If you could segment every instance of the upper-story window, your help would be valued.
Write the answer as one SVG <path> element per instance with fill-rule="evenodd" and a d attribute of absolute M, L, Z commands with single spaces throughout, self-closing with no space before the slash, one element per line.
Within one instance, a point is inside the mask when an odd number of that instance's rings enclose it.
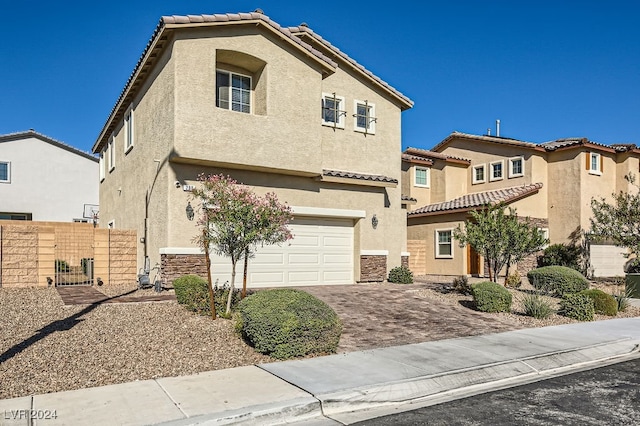
<path fill-rule="evenodd" d="M 124 122 L 124 149 L 125 153 L 129 151 L 133 148 L 134 142 L 134 113 L 132 108 L 130 108 L 125 115 Z"/>
<path fill-rule="evenodd" d="M 430 184 L 429 179 L 430 178 L 429 174 L 429 170 L 428 168 L 420 167 L 415 167 L 415 176 L 414 185 L 417 187 L 426 187 L 428 188 Z"/>
<path fill-rule="evenodd" d="M 334 92 L 333 94 L 323 93 L 322 98 L 322 124 L 328 126 L 340 128 L 344 128 L 344 123 L 346 114 L 345 107 L 345 98 L 341 96 L 337 96 Z"/>
<path fill-rule="evenodd" d="M 491 162 L 490 165 L 490 181 L 495 181 L 503 179 L 504 175 L 504 163 L 501 159 L 500 161 Z"/>
<path fill-rule="evenodd" d="M 99 177 L 101 183 L 105 178 L 105 166 L 106 168 L 105 161 L 105 151 L 100 152 L 99 161 Z"/>
<path fill-rule="evenodd" d="M 251 88 L 252 86 L 251 77 L 223 70 L 217 70 L 216 75 L 216 106 L 225 109 L 246 113 L 251 113 Z"/>
<path fill-rule="evenodd" d="M 11 166 L 10 162 L 2 161 L 0 161 L 0 183 L 10 183 L 11 181 Z"/>
<path fill-rule="evenodd" d="M 603 170 L 602 160 L 602 156 L 598 153 L 590 152 L 587 157 L 587 167 L 589 174 L 601 175 Z"/>
<path fill-rule="evenodd" d="M 110 172 L 115 169 L 115 147 L 114 138 L 112 137 L 108 144 L 107 148 L 108 168 Z"/>
<path fill-rule="evenodd" d="M 366 101 L 354 100 L 354 131 L 363 132 L 366 134 L 375 134 L 375 125 L 377 120 L 375 116 L 375 105 Z"/>
<path fill-rule="evenodd" d="M 484 183 L 486 179 L 485 174 L 486 176 L 486 168 L 485 164 L 483 164 L 479 165 L 473 166 L 472 171 L 472 182 L 473 184 Z"/>
<path fill-rule="evenodd" d="M 517 157 L 509 158 L 509 178 L 512 178 L 524 176 L 524 158 L 521 156 Z"/>

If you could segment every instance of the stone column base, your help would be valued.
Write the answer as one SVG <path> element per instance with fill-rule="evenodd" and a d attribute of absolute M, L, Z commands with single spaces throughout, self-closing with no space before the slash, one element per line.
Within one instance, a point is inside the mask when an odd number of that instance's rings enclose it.
<path fill-rule="evenodd" d="M 382 282 L 386 280 L 387 276 L 387 255 L 360 255 L 360 282 Z"/>
<path fill-rule="evenodd" d="M 172 284 L 175 279 L 185 275 L 196 275 L 202 277 L 203 279 L 207 279 L 206 261 L 203 254 L 161 254 L 161 259 L 162 277 L 166 284 Z"/>

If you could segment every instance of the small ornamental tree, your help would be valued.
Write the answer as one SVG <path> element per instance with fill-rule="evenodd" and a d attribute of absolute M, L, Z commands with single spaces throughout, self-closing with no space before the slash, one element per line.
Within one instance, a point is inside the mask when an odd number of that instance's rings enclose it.
<path fill-rule="evenodd" d="M 258 246 L 282 243 L 293 237 L 287 225 L 292 219 L 291 209 L 287 205 L 280 203 L 273 192 L 261 197 L 252 192 L 250 188 L 227 176 L 201 174 L 198 178 L 202 186 L 193 191 L 192 196 L 201 202 L 201 213 L 198 223 L 201 232 L 194 239 L 207 253 L 210 246 L 216 254 L 231 258 L 232 274 L 226 309 L 226 314 L 230 313 L 232 297 L 235 286 L 236 266 L 239 260 L 245 259 L 245 263 Z M 211 278 L 210 262 L 207 261 L 207 272 Z M 246 280 L 243 286 L 243 294 L 246 293 Z"/>
<path fill-rule="evenodd" d="M 482 210 L 472 210 L 470 214 L 472 219 L 465 222 L 464 231 L 459 225 L 454 231 L 454 237 L 459 241 L 461 246 L 469 244 L 479 253 L 481 253 L 489 264 L 491 281 L 496 282 L 499 272 L 506 266 L 506 279 L 509 275 L 509 269 L 511 265 L 520 261 L 525 257 L 541 249 L 548 241 L 536 226 L 532 224 L 528 217 L 520 221 L 514 208 L 509 208 L 509 214 L 505 214 L 505 205 L 501 203 L 494 205 L 489 205 Z"/>
<path fill-rule="evenodd" d="M 611 240 L 615 245 L 628 249 L 629 253 L 627 256 L 633 255 L 634 259 L 640 259 L 640 193 L 634 194 L 620 191 L 622 192 L 612 194 L 613 199 L 613 203 L 609 203 L 603 198 L 591 200 L 591 205 L 593 216 L 590 220 L 591 224 L 591 231 L 594 235 L 595 239 L 601 238 Z M 629 174 L 624 177 L 632 184 L 635 185 L 635 175 Z M 637 260 L 633 262 L 637 265 Z"/>

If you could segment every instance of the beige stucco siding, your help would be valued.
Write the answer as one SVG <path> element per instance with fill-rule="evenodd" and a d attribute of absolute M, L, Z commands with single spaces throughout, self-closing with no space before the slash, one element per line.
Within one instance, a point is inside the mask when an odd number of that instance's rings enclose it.
<path fill-rule="evenodd" d="M 176 154 L 182 157 L 257 167 L 286 169 L 317 173 L 321 172 L 322 156 L 317 154 L 322 142 L 318 127 L 314 124 L 320 122 L 321 71 L 271 39 L 271 34 L 266 34 L 257 27 L 250 30 L 246 28 L 233 28 L 185 31 L 179 35 L 174 47 L 176 90 L 175 119 L 176 123 L 175 144 Z M 252 102 L 253 114 L 245 114 L 216 107 L 216 54 L 218 50 L 236 51 L 250 55 L 264 61 L 266 65 L 259 76 L 260 84 L 266 85 L 266 98 L 257 100 L 254 92 Z M 254 113 L 256 108 L 263 108 L 264 115 Z M 255 102 L 266 102 L 266 106 L 256 106 Z"/>
<path fill-rule="evenodd" d="M 615 154 L 601 152 L 602 170 L 601 174 L 594 174 L 589 172 L 586 167 L 586 161 L 590 151 L 584 151 L 577 156 L 582 162 L 581 178 L 582 185 L 580 185 L 580 225 L 584 231 L 590 229 L 590 219 L 592 216 L 591 199 L 603 197 L 608 200 L 612 200 L 611 194 L 615 191 L 617 182 Z"/>
<path fill-rule="evenodd" d="M 576 150 L 564 150 L 549 154 L 548 172 L 549 208 L 548 212 L 549 224 L 549 234 L 551 243 L 565 243 L 570 241 L 570 235 L 574 234 L 579 231 L 581 212 L 580 191 L 580 179 L 585 168 L 583 156 Z"/>

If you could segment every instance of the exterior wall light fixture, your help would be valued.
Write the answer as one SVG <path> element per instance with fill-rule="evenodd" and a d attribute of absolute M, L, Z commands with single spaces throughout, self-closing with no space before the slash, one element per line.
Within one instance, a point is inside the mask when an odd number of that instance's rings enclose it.
<path fill-rule="evenodd" d="M 376 229 L 379 223 L 379 221 L 375 213 L 372 217 L 371 221 L 373 229 Z"/>
<path fill-rule="evenodd" d="M 189 221 L 192 221 L 194 218 L 194 210 L 189 201 L 186 207 L 186 215 Z"/>

